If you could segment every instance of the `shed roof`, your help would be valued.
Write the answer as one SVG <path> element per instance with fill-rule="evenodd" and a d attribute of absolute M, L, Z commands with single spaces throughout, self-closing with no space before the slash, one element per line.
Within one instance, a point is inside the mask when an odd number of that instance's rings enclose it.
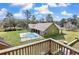
<path fill-rule="evenodd" d="M 48 27 L 52 25 L 54 23 L 39 23 L 35 24 L 31 24 L 27 25 L 30 27 L 28 28 L 35 29 L 36 29 L 40 31 L 45 31 Z M 55 25 L 56 27 L 60 29 L 60 28 L 56 23 Z"/>

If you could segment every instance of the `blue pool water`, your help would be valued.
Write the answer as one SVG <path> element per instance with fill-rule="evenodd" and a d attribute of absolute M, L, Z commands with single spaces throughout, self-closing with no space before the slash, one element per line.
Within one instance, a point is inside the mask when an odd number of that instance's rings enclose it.
<path fill-rule="evenodd" d="M 39 37 L 39 35 L 35 33 L 29 32 L 25 34 L 24 37 L 29 38 L 35 38 Z"/>

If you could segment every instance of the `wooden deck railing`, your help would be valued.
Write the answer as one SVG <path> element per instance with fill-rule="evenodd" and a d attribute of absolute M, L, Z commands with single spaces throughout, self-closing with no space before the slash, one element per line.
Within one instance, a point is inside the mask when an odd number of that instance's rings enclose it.
<path fill-rule="evenodd" d="M 59 55 L 78 55 L 79 53 L 79 51 L 78 51 L 71 47 L 61 43 L 53 39 L 49 38 L 50 39 L 46 39 L 32 43 L 19 46 L 6 49 L 2 50 L 0 50 L 0 55 L 38 55 L 49 54 L 52 55 L 50 54 Z"/>
<path fill-rule="evenodd" d="M 52 54 L 61 55 L 79 55 L 79 50 L 76 50 L 76 49 L 62 43 L 53 39 L 51 39 L 51 52 Z"/>

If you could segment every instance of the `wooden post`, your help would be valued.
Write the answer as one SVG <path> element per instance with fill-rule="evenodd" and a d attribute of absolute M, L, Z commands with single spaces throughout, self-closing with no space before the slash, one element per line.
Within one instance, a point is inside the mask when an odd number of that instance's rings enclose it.
<path fill-rule="evenodd" d="M 49 49 L 48 54 L 51 55 L 51 40 L 49 40 Z"/>

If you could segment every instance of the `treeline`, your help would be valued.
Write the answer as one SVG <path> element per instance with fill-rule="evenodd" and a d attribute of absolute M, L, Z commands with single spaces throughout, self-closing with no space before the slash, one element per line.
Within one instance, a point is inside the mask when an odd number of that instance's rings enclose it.
<path fill-rule="evenodd" d="M 46 19 L 42 18 L 39 20 L 36 19 L 35 15 L 32 15 L 30 11 L 29 10 L 25 10 L 24 12 L 23 10 L 23 14 L 24 14 L 26 18 L 24 19 L 18 19 L 14 18 L 13 14 L 11 12 L 7 12 L 7 13 L 4 19 L 2 20 L 0 20 L 0 28 L 4 29 L 4 31 L 12 31 L 18 29 L 27 29 L 28 27 L 29 22 L 30 23 L 34 23 L 45 22 L 53 22 L 53 18 L 51 14 L 46 14 L 48 15 L 44 18 Z"/>
<path fill-rule="evenodd" d="M 61 27 L 64 27 L 64 23 L 67 22 L 72 22 L 70 23 L 78 27 L 79 29 L 79 17 L 78 19 L 77 15 L 73 15 L 72 17 L 65 19 L 66 18 L 61 19 L 60 23 Z"/>

